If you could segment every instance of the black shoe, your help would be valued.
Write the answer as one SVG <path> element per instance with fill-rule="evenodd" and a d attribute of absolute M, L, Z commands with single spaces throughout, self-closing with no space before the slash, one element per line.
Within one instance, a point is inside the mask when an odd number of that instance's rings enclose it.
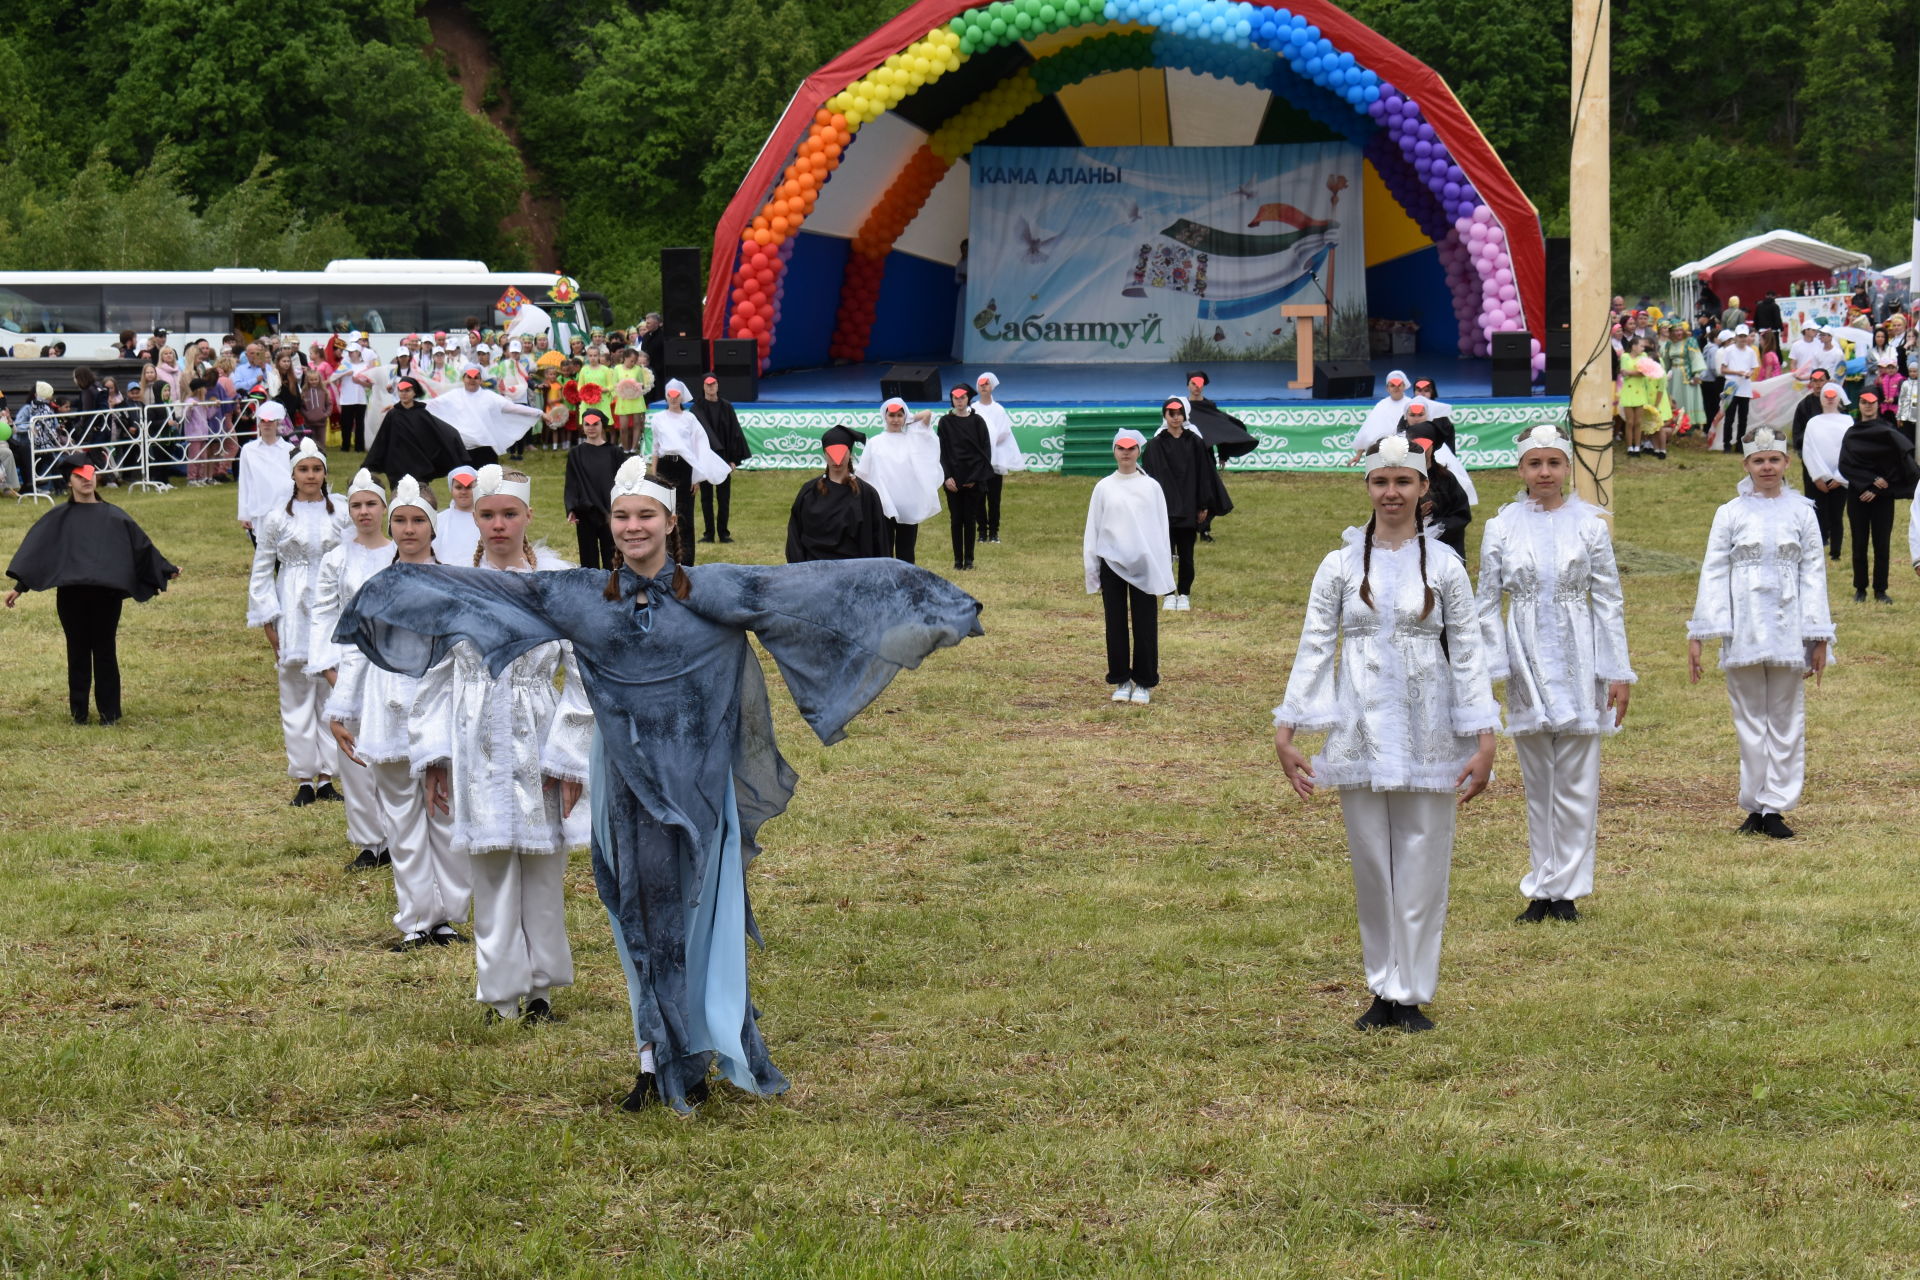
<path fill-rule="evenodd" d="M 344 797 L 330 779 L 320 783 L 315 790 L 314 795 L 315 801 L 344 801 Z"/>
<path fill-rule="evenodd" d="M 312 783 L 302 782 L 298 786 L 294 795 L 289 802 L 291 807 L 304 807 L 316 802 L 316 793 Z"/>
<path fill-rule="evenodd" d="M 702 1079 L 686 1090 L 685 1101 L 689 1107 L 696 1107 L 707 1101 L 710 1095 L 709 1085 L 706 1079 Z"/>
<path fill-rule="evenodd" d="M 961 561 L 956 561 L 953 567 L 955 571 L 964 571 L 966 567 L 965 563 Z"/>
<path fill-rule="evenodd" d="M 1202 532 L 1198 535 L 1200 541 L 1211 544 L 1214 540 L 1210 532 Z"/>
<path fill-rule="evenodd" d="M 975 567 L 975 563 L 972 559 L 968 559 L 964 565 L 964 569 L 969 570 L 973 570 Z"/>
<path fill-rule="evenodd" d="M 1763 814 L 1760 829 L 1762 833 L 1771 838 L 1778 839 L 1792 839 L 1795 833 L 1784 821 L 1781 815 L 1775 813 Z"/>
<path fill-rule="evenodd" d="M 1514 918 L 1515 923 L 1538 923 L 1543 921 L 1547 916 L 1550 903 L 1546 900 L 1532 900 L 1524 911 Z"/>
<path fill-rule="evenodd" d="M 1830 560 L 1836 562 L 1840 561 L 1842 557 L 1840 552 L 1830 552 L 1829 557 Z"/>
<path fill-rule="evenodd" d="M 730 544 L 734 541 L 730 534 L 724 533 L 719 535 L 719 542 L 723 544 Z"/>
<path fill-rule="evenodd" d="M 447 946 L 457 943 L 464 944 L 470 941 L 448 922 L 440 922 L 427 931 L 427 938 L 435 946 Z"/>
<path fill-rule="evenodd" d="M 491 1006 L 485 1008 L 484 1021 L 485 1025 L 492 1026 L 508 1022 L 513 1020 L 501 1014 Z"/>
<path fill-rule="evenodd" d="M 1548 914 L 1554 921 L 1569 922 L 1577 922 L 1580 918 L 1575 902 L 1571 900 L 1555 900 L 1548 903 Z"/>
<path fill-rule="evenodd" d="M 1867 593 L 1865 589 L 1856 589 L 1853 594 L 1853 598 L 1856 603 L 1864 603 L 1867 598 Z"/>
<path fill-rule="evenodd" d="M 431 944 L 431 939 L 429 935 L 422 933 L 411 933 L 389 946 L 388 951 L 395 953 L 408 953 L 425 947 Z"/>
<path fill-rule="evenodd" d="M 1762 816 L 1758 811 L 1749 813 L 1748 817 L 1737 830 L 1736 834 L 1760 834 L 1762 830 Z"/>
<path fill-rule="evenodd" d="M 89 716 L 84 712 L 72 717 L 74 725 L 83 726 L 89 724 Z"/>
<path fill-rule="evenodd" d="M 378 856 L 377 863 L 378 867 L 383 868 L 391 867 L 392 863 L 392 856 L 390 850 L 382 849 Z"/>
<path fill-rule="evenodd" d="M 658 1104 L 660 1099 L 654 1074 L 649 1072 L 638 1073 L 633 1089 L 619 1104 L 621 1109 L 628 1112 L 638 1112 L 649 1106 Z"/>
<path fill-rule="evenodd" d="M 530 1024 L 548 1023 L 556 1020 L 548 1000 L 540 998 L 535 998 L 526 1002 L 522 1010 L 521 1021 Z"/>
<path fill-rule="evenodd" d="M 711 544 L 715 542 L 715 536 L 710 532 L 702 535 L 699 541 L 705 544 Z"/>
<path fill-rule="evenodd" d="M 1893 602 L 1889 594 L 1885 591 L 1876 591 L 1874 594 L 1874 599 L 1877 603 L 1886 604 L 1892 604 Z M 113 721 L 102 720 L 103 724 L 115 723 Z"/>
<path fill-rule="evenodd" d="M 1357 1030 L 1366 1031 L 1390 1027 L 1397 1024 L 1398 1005 L 1376 996 L 1367 1010 L 1353 1024 Z"/>
<path fill-rule="evenodd" d="M 1421 1032 L 1434 1029 L 1435 1024 L 1421 1009 L 1419 1005 L 1403 1004 L 1397 1006 L 1397 1025 L 1409 1033 Z"/>
<path fill-rule="evenodd" d="M 107 717 L 103 715 L 99 721 L 100 727 L 107 727 L 116 726 L 120 721 L 120 716 Z M 1879 598 L 1884 602 L 1890 603 L 1883 592 Z"/>
<path fill-rule="evenodd" d="M 378 856 L 371 848 L 363 848 L 355 858 L 348 864 L 346 869 L 353 872 L 368 871 L 373 869 L 380 865 Z"/>
<path fill-rule="evenodd" d="M 1655 456 L 1660 460 L 1666 460 L 1668 456 L 1667 451 L 1663 449 L 1655 451 Z"/>

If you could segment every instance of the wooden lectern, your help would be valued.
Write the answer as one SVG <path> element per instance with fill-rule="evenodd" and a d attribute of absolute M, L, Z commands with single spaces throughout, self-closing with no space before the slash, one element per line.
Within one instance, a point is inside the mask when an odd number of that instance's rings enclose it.
<path fill-rule="evenodd" d="M 1287 384 L 1290 389 L 1311 388 L 1313 381 L 1313 319 L 1326 317 L 1330 308 L 1325 304 L 1284 304 L 1281 309 L 1283 318 L 1293 318 L 1296 328 L 1296 377 Z"/>

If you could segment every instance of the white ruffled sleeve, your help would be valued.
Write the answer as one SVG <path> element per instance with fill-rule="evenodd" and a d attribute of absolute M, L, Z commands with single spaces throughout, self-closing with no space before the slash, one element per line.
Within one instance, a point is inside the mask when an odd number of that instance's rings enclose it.
<path fill-rule="evenodd" d="M 1497 732 L 1501 726 L 1500 710 L 1494 698 L 1486 663 L 1479 610 L 1464 563 L 1454 561 L 1456 572 L 1443 573 L 1437 592 L 1443 613 L 1451 691 L 1453 731 L 1460 735 L 1474 735 L 1484 732 Z"/>
<path fill-rule="evenodd" d="M 1274 710 L 1274 727 L 1290 727 L 1298 731 L 1331 730 L 1343 722 L 1337 687 L 1337 651 L 1346 586 L 1346 555 L 1342 550 L 1328 554 L 1316 571 L 1310 590 L 1302 627 L 1283 703 Z"/>
<path fill-rule="evenodd" d="M 1622 585 L 1609 529 L 1603 520 L 1596 518 L 1588 523 L 1589 603 L 1594 625 L 1595 676 L 1609 683 L 1635 683 L 1637 678 L 1631 667 L 1628 650 Z"/>
<path fill-rule="evenodd" d="M 1688 639 L 1706 640 L 1715 639 L 1726 640 L 1732 636 L 1731 556 L 1732 534 L 1732 513 L 1729 506 L 1723 506 L 1715 513 L 1699 579 L 1693 616 L 1688 623 Z M 1816 561 L 1820 544 L 1815 541 Z"/>
<path fill-rule="evenodd" d="M 584 783 L 588 780 L 594 718 L 571 642 L 562 642 L 563 685 L 541 754 L 541 771 L 548 776 Z"/>
<path fill-rule="evenodd" d="M 408 715 L 408 743 L 410 772 L 417 777 L 433 766 L 450 762 L 452 753 L 453 660 L 450 656 L 428 669 L 418 682 L 413 703 Z"/>
<path fill-rule="evenodd" d="M 255 532 L 256 544 L 249 583 L 246 625 L 252 629 L 279 620 L 282 612 L 275 575 L 277 545 L 281 530 L 287 517 L 282 511 L 271 512 Z"/>
<path fill-rule="evenodd" d="M 325 704 L 323 718 L 328 721 L 352 725 L 359 723 L 367 674 L 372 666 L 371 662 L 362 661 L 342 664 L 335 684 Z"/>

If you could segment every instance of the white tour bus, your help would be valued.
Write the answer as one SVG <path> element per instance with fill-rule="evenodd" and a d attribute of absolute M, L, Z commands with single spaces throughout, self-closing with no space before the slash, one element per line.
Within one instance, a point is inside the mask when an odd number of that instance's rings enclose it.
<path fill-rule="evenodd" d="M 161 328 L 168 332 L 170 346 L 200 337 L 217 342 L 232 331 L 257 337 L 293 333 L 305 344 L 337 333 L 364 332 L 383 359 L 391 356 L 403 336 L 464 328 L 505 329 L 512 320 L 498 308 L 512 290 L 547 314 L 556 344 L 590 328 L 585 302 L 597 301 L 601 324 L 611 326 L 611 313 L 602 294 L 584 293 L 568 304 L 553 303 L 548 293 L 560 277 L 550 273 L 492 271 L 482 262 L 450 260 L 335 260 L 319 272 L 291 272 L 229 267 L 210 271 L 0 272 L 0 346 L 11 348 L 30 338 L 43 346 L 64 341 L 69 359 L 111 358 L 120 332 L 131 329 L 141 343 Z"/>

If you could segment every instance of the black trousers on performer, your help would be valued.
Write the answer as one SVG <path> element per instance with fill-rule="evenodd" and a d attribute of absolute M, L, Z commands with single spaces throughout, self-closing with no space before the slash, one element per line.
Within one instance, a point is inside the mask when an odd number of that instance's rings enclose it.
<path fill-rule="evenodd" d="M 1846 511 L 1849 493 L 1844 485 L 1829 491 L 1817 489 L 1803 464 L 1802 472 L 1805 495 L 1814 503 L 1817 521 L 1822 540 L 1827 546 L 1830 558 L 1838 560 L 1843 552 L 1847 520 Z"/>
<path fill-rule="evenodd" d="M 1700 384 L 1705 422 L 1710 424 L 1719 411 L 1724 383 L 1722 379 L 1703 379 Z"/>
<path fill-rule="evenodd" d="M 718 536 L 723 539 L 730 537 L 730 514 L 731 476 L 717 485 L 703 481 L 699 486 L 704 539 L 712 540 L 716 533 L 715 510 L 716 490 L 718 506 Z"/>
<path fill-rule="evenodd" d="M 672 485 L 676 492 L 675 509 L 679 517 L 675 530 L 669 541 L 669 551 L 677 563 L 683 566 L 692 566 L 695 562 L 696 537 L 693 532 L 692 520 L 694 485 L 690 463 L 675 455 L 665 455 L 658 459 L 657 474 Z"/>
<path fill-rule="evenodd" d="M 948 494 L 948 509 L 954 557 L 956 567 L 973 567 L 976 539 L 980 532 L 984 521 L 986 495 L 979 484 L 962 487 Z"/>
<path fill-rule="evenodd" d="M 1750 397 L 1734 396 L 1727 400 L 1725 408 L 1725 420 L 1723 426 L 1723 447 L 1729 451 L 1739 451 L 1747 429 L 1748 412 L 1751 401 Z"/>
<path fill-rule="evenodd" d="M 1878 594 L 1885 594 L 1889 586 L 1888 572 L 1891 533 L 1895 520 L 1895 500 L 1884 491 L 1877 491 L 1873 502 L 1862 503 L 1857 492 L 1842 491 L 1847 495 L 1846 511 L 1853 541 L 1852 561 L 1854 590 L 1866 590 L 1869 584 L 1868 539 L 1870 533 L 1872 544 L 1872 590 Z"/>
<path fill-rule="evenodd" d="M 341 440 L 340 448 L 347 451 L 365 452 L 365 422 L 367 405 L 340 405 L 338 409 Z M 324 422 L 315 428 L 315 434 L 321 434 L 324 430 Z"/>
<path fill-rule="evenodd" d="M 580 568 L 617 569 L 621 562 L 616 550 L 606 516 L 596 510 L 583 510 L 576 513 L 576 531 Z"/>
<path fill-rule="evenodd" d="M 1174 528 L 1170 530 L 1172 551 L 1176 564 L 1176 594 L 1185 595 L 1190 594 L 1194 575 L 1194 558 L 1196 541 L 1198 532 L 1196 528 Z"/>
<path fill-rule="evenodd" d="M 885 518 L 885 538 L 888 549 L 892 556 L 910 564 L 914 564 L 918 525 L 901 523 L 890 518 Z"/>
<path fill-rule="evenodd" d="M 1103 560 L 1100 564 L 1100 584 L 1104 611 L 1107 658 L 1107 683 L 1116 686 L 1130 681 L 1142 688 L 1151 689 L 1158 685 L 1157 617 L 1159 604 L 1155 597 L 1128 583 Z M 1129 643 L 1129 613 L 1131 617 L 1131 653 Z"/>
<path fill-rule="evenodd" d="M 73 719 L 81 724 L 87 720 L 90 690 L 104 724 L 116 721 L 121 717 L 121 681 L 117 658 L 117 633 L 124 597 L 111 588 L 72 586 L 56 588 L 56 612 L 66 638 L 70 708 Z"/>
<path fill-rule="evenodd" d="M 983 540 L 997 542 L 999 538 L 1001 518 L 1001 505 L 1004 476 L 995 472 L 986 483 L 985 502 L 984 527 L 980 535 Z"/>

